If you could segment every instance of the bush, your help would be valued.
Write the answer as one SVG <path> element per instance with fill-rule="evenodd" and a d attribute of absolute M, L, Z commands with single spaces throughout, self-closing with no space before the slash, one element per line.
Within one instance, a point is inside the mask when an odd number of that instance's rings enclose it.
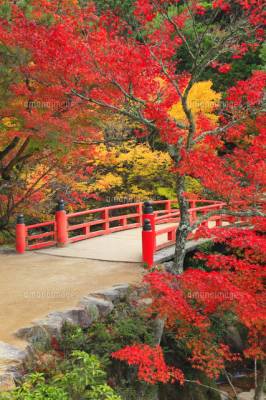
<path fill-rule="evenodd" d="M 123 399 L 130 400 L 148 400 L 154 398 L 154 394 L 157 390 L 157 386 L 152 386 L 138 380 L 137 377 L 136 369 L 116 360 L 111 357 L 111 353 L 116 351 L 127 345 L 140 342 L 154 345 L 154 328 L 153 321 L 149 321 L 134 305 L 125 302 L 118 304 L 111 314 L 103 321 L 95 322 L 89 329 L 84 331 L 80 328 L 67 324 L 64 325 L 60 342 L 60 346 L 66 355 L 70 354 L 77 349 L 82 349 L 82 350 L 95 355 L 99 357 L 107 372 L 107 379 L 117 391 Z"/>
<path fill-rule="evenodd" d="M 80 399 L 95 400 L 121 400 L 120 396 L 116 395 L 112 388 L 105 383 L 106 375 L 102 369 L 100 362 L 96 356 L 80 351 L 75 351 L 68 362 L 58 366 L 58 370 L 55 370 L 51 379 L 47 380 L 44 373 L 34 373 L 27 376 L 22 386 L 10 392 L 0 395 L 0 400 L 40 400 L 44 399 L 51 400 L 76 400 Z"/>

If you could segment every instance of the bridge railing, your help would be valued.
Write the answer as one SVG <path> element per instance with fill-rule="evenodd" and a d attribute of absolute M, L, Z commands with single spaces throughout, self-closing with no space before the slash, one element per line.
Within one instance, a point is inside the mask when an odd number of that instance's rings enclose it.
<path fill-rule="evenodd" d="M 23 215 L 19 215 L 17 219 L 16 230 L 16 249 L 17 253 L 23 253 L 27 250 L 34 250 L 52 246 L 56 245 L 56 221 L 50 221 L 26 226 L 25 224 Z"/>
<path fill-rule="evenodd" d="M 153 260 L 155 252 L 175 244 L 176 238 L 176 233 L 180 219 L 180 210 L 172 209 L 167 213 L 160 215 L 152 210 L 152 203 L 149 207 L 147 202 L 146 204 L 146 213 L 144 210 L 144 220 L 142 241 L 143 255 L 143 261 L 149 265 L 153 265 Z M 190 223 L 196 222 L 198 218 L 204 216 L 210 212 L 222 209 L 226 203 L 208 200 L 191 200 L 189 212 L 190 216 Z M 200 226 L 207 226 L 214 227 L 221 226 L 225 222 L 232 221 L 232 217 L 221 215 L 214 215 L 202 222 Z M 156 229 L 157 224 L 172 224 L 160 229 Z M 195 232 L 193 232 L 189 235 L 189 239 L 193 239 Z M 200 206 L 196 206 L 199 202 Z"/>
<path fill-rule="evenodd" d="M 18 253 L 23 253 L 27 250 L 36 250 L 56 245 L 60 247 L 82 240 L 92 238 L 98 236 L 120 231 L 142 227 L 142 212 L 143 202 L 117 205 L 78 212 L 72 213 L 66 213 L 63 201 L 59 201 L 55 215 L 55 219 L 51 221 L 33 224 L 26 227 L 23 215 L 18 216 L 16 228 L 16 249 Z"/>
<path fill-rule="evenodd" d="M 176 233 L 178 225 L 167 227 L 155 231 L 155 251 L 157 251 L 170 246 L 175 243 Z M 191 208 L 189 211 L 190 216 L 190 220 L 192 223 L 197 221 L 197 218 L 206 214 L 212 211 L 218 210 L 222 208 L 224 204 L 223 203 L 215 204 L 204 206 Z M 159 223 L 171 223 L 180 222 L 180 212 L 179 212 L 169 214 L 159 218 Z M 208 225 L 212 220 L 215 227 L 221 226 L 223 217 L 220 215 L 212 216 L 205 221 L 200 225 Z M 167 235 L 163 243 L 158 243 L 158 238 L 163 235 Z M 189 239 L 193 239 L 193 233 L 189 235 Z M 156 217 L 155 219 L 156 223 L 158 220 Z"/>
<path fill-rule="evenodd" d="M 69 214 L 66 215 L 68 224 L 67 232 L 69 233 L 68 238 L 68 242 L 72 243 L 78 241 L 116 232 L 131 229 L 142 227 L 142 203 L 131 203 L 129 204 L 117 205 Z M 87 217 L 91 220 L 81 223 L 75 223 L 75 220 L 81 217 Z M 124 211 L 124 214 L 119 212 Z"/>
<path fill-rule="evenodd" d="M 46 222 L 33 224 L 28 226 L 25 225 L 23 214 L 18 217 L 16 228 L 16 248 L 18 253 L 23 253 L 27 250 L 35 250 L 53 246 L 64 246 L 69 243 L 73 243 L 82 240 L 119 231 L 141 227 L 143 222 L 142 213 L 143 202 L 117 205 L 67 214 L 65 211 L 63 202 L 59 201 L 54 220 Z M 152 202 L 155 209 L 154 213 L 158 218 L 169 213 L 174 211 L 173 207 L 177 202 L 174 200 L 160 200 Z"/>
<path fill-rule="evenodd" d="M 18 253 L 23 253 L 27 250 L 35 250 L 53 246 L 62 246 L 82 240 L 115 232 L 141 227 L 147 215 L 155 232 L 155 225 L 167 223 L 179 223 L 179 213 L 176 200 L 159 200 L 148 203 L 141 202 L 117 205 L 72 213 L 66 213 L 63 201 L 59 201 L 54 220 L 30 225 L 26 226 L 22 214 L 18 218 L 16 228 L 16 248 Z M 209 211 L 216 207 L 220 207 L 221 203 L 208 200 L 201 200 L 194 199 L 189 200 L 191 219 L 195 220 L 199 214 Z M 157 244 L 155 250 L 168 246 L 174 239 L 176 227 L 167 227 L 156 232 L 156 238 L 166 233 L 167 239 L 164 244 Z M 149 205 L 146 204 L 151 204 L 154 209 L 151 216 L 149 213 Z"/>

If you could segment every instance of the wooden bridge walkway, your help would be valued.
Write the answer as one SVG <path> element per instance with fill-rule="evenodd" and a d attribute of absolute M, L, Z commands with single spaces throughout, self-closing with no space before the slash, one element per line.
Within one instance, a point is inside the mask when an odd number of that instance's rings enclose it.
<path fill-rule="evenodd" d="M 133 263 L 142 263 L 142 229 L 140 228 L 124 231 L 118 232 L 108 235 L 100 236 L 77 242 L 65 247 L 52 247 L 36 251 L 36 253 L 62 257 L 66 257 L 80 259 L 86 259 L 102 261 Z M 169 259 L 174 253 L 174 247 L 170 246 L 156 253 L 155 258 L 156 263 L 159 263 Z M 207 240 L 201 239 L 196 240 L 190 240 L 187 244 L 187 251 L 191 250 L 200 244 L 205 242 Z M 162 235 L 157 240 L 158 245 L 164 243 L 165 239 Z M 168 228 L 176 227 L 176 224 L 164 224 L 163 227 Z"/>
<path fill-rule="evenodd" d="M 22 254 L 27 250 L 37 251 L 41 253 L 56 256 L 117 262 L 127 262 L 134 263 L 145 262 L 152 266 L 155 259 L 159 261 L 155 254 L 160 250 L 174 245 L 176 231 L 180 218 L 180 213 L 175 200 L 165 200 L 142 203 L 133 203 L 100 208 L 70 214 L 66 213 L 63 201 L 59 202 L 54 220 L 42 223 L 26 226 L 22 215 L 18 217 L 16 245 L 17 252 Z M 211 211 L 215 213 L 223 207 L 223 203 L 217 201 L 197 199 L 189 200 L 190 206 L 189 212 L 192 223 Z M 210 227 L 218 226 L 228 223 L 228 217 L 220 215 L 214 215 L 202 223 Z M 193 240 L 187 244 L 188 248 L 196 246 Z"/>

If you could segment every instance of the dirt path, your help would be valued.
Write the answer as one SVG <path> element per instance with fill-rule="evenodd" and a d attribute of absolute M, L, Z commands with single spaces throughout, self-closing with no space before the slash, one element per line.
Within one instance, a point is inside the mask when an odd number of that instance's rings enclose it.
<path fill-rule="evenodd" d="M 30 325 L 31 321 L 44 317 L 47 313 L 57 310 L 63 310 L 71 306 L 75 306 L 83 296 L 101 289 L 108 288 L 115 284 L 124 283 L 139 283 L 144 270 L 137 264 L 120 262 L 108 262 L 85 259 L 79 259 L 59 257 L 44 254 L 28 253 L 21 256 L 0 254 L 0 341 L 18 345 L 23 345 L 11 334 L 19 328 Z"/>

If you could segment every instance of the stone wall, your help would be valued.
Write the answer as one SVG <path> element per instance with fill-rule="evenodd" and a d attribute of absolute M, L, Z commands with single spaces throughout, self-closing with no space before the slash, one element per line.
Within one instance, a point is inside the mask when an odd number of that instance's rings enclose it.
<path fill-rule="evenodd" d="M 98 319 L 106 316 L 114 309 L 115 305 L 124 299 L 129 291 L 129 284 L 120 284 L 106 290 L 84 296 L 76 307 L 62 311 L 56 311 L 49 314 L 43 319 L 34 321 L 32 325 L 18 330 L 15 334 L 18 338 L 28 342 L 24 350 L 14 347 L 0 341 L 0 392 L 13 389 L 17 381 L 21 377 L 26 366 L 34 357 L 34 351 L 36 344 L 43 342 L 52 337 L 59 337 L 64 323 L 67 322 L 85 328 L 89 328 L 92 323 Z"/>

